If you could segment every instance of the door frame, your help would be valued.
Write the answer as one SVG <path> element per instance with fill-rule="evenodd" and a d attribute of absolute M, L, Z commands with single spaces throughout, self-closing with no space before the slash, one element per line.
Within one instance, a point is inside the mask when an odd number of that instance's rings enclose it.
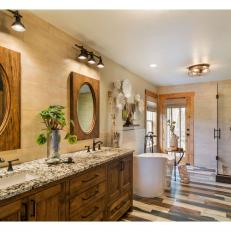
<path fill-rule="evenodd" d="M 176 99 L 185 98 L 186 100 L 186 106 L 188 110 L 186 112 L 186 134 L 188 128 L 190 132 L 189 139 L 186 143 L 187 147 L 186 148 L 187 152 L 186 159 L 186 163 L 189 163 L 190 165 L 194 165 L 194 99 L 195 93 L 193 92 L 183 92 L 179 93 L 159 94 L 159 104 L 158 102 L 159 109 L 159 140 L 160 150 L 161 152 L 165 152 L 166 150 L 164 142 L 165 139 L 163 138 L 164 134 L 164 124 L 166 121 L 166 117 L 164 104 L 165 100 L 170 99 Z"/>

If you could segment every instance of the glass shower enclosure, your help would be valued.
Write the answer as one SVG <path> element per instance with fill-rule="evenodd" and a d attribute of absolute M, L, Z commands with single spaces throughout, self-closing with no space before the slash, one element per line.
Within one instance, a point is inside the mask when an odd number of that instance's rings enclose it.
<path fill-rule="evenodd" d="M 217 103 L 217 128 L 214 129 L 214 137 L 217 141 L 217 158 L 216 156 L 217 164 L 217 172 L 216 181 L 226 183 L 231 183 L 231 81 L 222 81 L 217 84 L 217 97 L 216 95 Z"/>

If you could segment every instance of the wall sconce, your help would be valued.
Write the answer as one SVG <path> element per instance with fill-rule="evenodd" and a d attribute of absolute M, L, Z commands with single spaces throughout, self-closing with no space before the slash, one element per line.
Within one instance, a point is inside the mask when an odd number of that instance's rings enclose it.
<path fill-rule="evenodd" d="M 18 32 L 24 32 L 26 29 L 22 22 L 21 23 L 22 14 L 21 16 L 18 10 L 14 11 L 12 10 L 8 10 L 8 12 L 12 13 L 15 19 L 15 20 L 12 25 L 12 27 L 11 25 L 12 29 Z"/>
<path fill-rule="evenodd" d="M 78 59 L 83 60 L 88 60 L 87 62 L 92 65 L 95 64 L 96 64 L 96 62 L 95 58 L 99 59 L 98 60 L 97 67 L 100 68 L 104 68 L 104 63 L 103 65 L 102 57 L 100 56 L 98 56 L 92 52 L 90 52 L 85 48 L 84 47 L 77 44 L 74 45 L 79 49 L 80 49 L 80 53 L 78 57 Z"/>
<path fill-rule="evenodd" d="M 200 64 L 192 65 L 187 68 L 188 70 L 188 75 L 191 76 L 201 76 L 208 73 L 210 70 L 209 71 L 210 64 L 204 63 Z"/>

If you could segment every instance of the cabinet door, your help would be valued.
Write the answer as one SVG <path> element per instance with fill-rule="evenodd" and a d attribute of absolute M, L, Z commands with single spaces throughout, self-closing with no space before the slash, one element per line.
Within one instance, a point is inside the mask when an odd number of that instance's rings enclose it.
<path fill-rule="evenodd" d="M 133 166 L 133 157 L 131 156 L 130 156 L 123 158 L 121 161 L 122 166 L 121 177 L 121 190 L 122 192 L 127 191 L 132 189 L 132 182 Z"/>
<path fill-rule="evenodd" d="M 120 187 L 121 181 L 120 183 L 121 175 L 121 162 L 119 161 L 113 161 L 112 163 L 108 165 L 108 197 L 109 201 L 111 201 L 118 197 L 120 194 Z"/>
<path fill-rule="evenodd" d="M 63 186 L 64 185 L 58 184 L 60 185 L 56 185 L 37 193 L 29 198 L 29 220 L 40 221 L 57 221 L 64 220 L 65 218 L 65 209 L 64 190 L 62 190 Z"/>
<path fill-rule="evenodd" d="M 13 202 L 11 203 L 0 207 L 0 221 L 20 221 L 21 219 L 21 200 L 17 200 L 19 201 Z"/>

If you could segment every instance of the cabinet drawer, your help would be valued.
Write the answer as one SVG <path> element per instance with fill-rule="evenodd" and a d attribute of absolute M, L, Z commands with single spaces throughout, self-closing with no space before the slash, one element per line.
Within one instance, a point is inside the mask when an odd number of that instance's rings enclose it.
<path fill-rule="evenodd" d="M 122 195 L 109 206 L 107 210 L 108 215 L 108 219 L 114 221 L 119 219 L 132 205 L 131 197 L 129 192 L 127 192 Z"/>
<path fill-rule="evenodd" d="M 70 218 L 71 221 L 100 221 L 104 219 L 104 209 L 105 205 L 104 202 L 104 198 L 102 198 L 81 210 L 77 213 L 71 215 Z"/>
<path fill-rule="evenodd" d="M 106 188 L 106 184 L 105 181 L 90 188 L 78 195 L 70 199 L 70 214 L 77 212 L 75 211 L 81 209 L 81 207 L 84 207 L 91 204 L 100 198 L 105 195 Z"/>
<path fill-rule="evenodd" d="M 87 188 L 91 187 L 91 186 L 96 184 L 106 179 L 106 169 L 105 167 L 101 167 L 92 170 L 86 173 L 75 178 L 70 180 L 70 195 L 74 194 L 79 193 Z"/>

